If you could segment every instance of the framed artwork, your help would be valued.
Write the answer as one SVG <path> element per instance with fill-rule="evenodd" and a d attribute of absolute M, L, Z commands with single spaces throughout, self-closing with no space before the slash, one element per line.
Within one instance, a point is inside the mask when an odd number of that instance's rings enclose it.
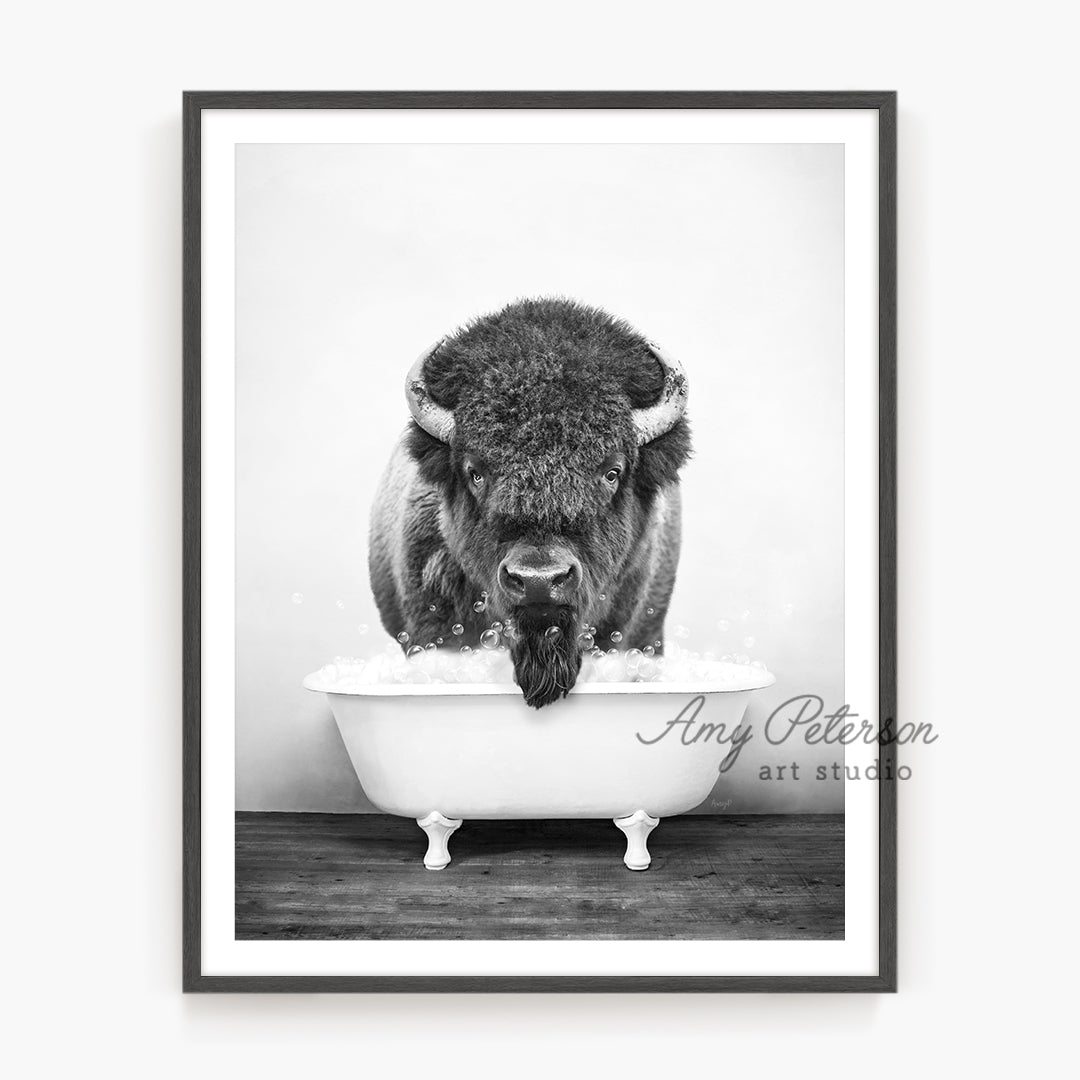
<path fill-rule="evenodd" d="M 896 989 L 896 783 L 903 778 L 896 713 L 896 96 L 891 92 L 188 93 L 184 97 L 184 943 L 185 991 L 437 992 L 892 991 Z"/>

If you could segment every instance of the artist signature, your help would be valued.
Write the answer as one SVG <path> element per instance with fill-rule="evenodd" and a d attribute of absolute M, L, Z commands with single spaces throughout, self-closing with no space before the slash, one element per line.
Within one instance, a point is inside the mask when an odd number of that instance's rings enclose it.
<path fill-rule="evenodd" d="M 819 695 L 803 694 L 789 699 L 776 708 L 763 724 L 763 736 L 772 745 L 782 745 L 798 733 L 808 745 L 850 745 L 857 742 L 880 745 L 923 743 L 928 745 L 938 740 L 931 723 L 901 724 L 898 728 L 890 717 L 879 725 L 853 711 L 847 703 L 826 715 L 824 701 Z M 653 745 L 670 736 L 679 728 L 678 740 L 687 747 L 704 741 L 731 746 L 719 767 L 721 773 L 728 771 L 735 763 L 743 749 L 754 737 L 753 725 L 740 723 L 733 726 L 698 719 L 706 703 L 705 695 L 698 695 L 689 701 L 674 719 L 667 722 L 659 733 L 650 739 L 639 732 L 635 736 L 644 745 Z"/>

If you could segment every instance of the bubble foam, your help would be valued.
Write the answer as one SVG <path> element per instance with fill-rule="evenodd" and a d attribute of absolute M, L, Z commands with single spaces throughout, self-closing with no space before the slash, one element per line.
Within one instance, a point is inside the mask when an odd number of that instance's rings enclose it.
<path fill-rule="evenodd" d="M 514 685 L 513 665 L 508 652 L 495 646 L 480 649 L 442 650 L 414 645 L 406 656 L 394 645 L 370 658 L 338 657 L 305 680 L 307 688 L 332 693 L 360 692 L 366 687 L 407 684 L 478 685 Z M 603 651 L 598 649 L 584 655 L 577 685 L 612 683 L 706 684 L 720 688 L 741 686 L 750 680 L 762 686 L 761 677 L 769 673 L 764 663 L 739 655 L 716 660 L 712 653 L 703 657 L 670 642 L 664 655 L 655 655 L 653 648 Z"/>

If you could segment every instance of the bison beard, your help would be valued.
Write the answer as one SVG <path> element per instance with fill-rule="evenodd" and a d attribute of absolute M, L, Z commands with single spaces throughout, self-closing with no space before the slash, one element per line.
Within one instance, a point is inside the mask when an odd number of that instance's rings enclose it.
<path fill-rule="evenodd" d="M 575 634 L 576 619 L 570 608 L 559 608 L 557 613 L 540 616 L 520 610 L 516 613 L 515 622 L 516 631 L 511 651 L 515 672 L 515 680 L 521 689 L 526 703 L 531 707 L 540 708 L 565 696 L 574 685 L 582 663 L 581 653 Z M 554 626 L 560 630 L 559 635 L 549 635 L 548 631 Z"/>

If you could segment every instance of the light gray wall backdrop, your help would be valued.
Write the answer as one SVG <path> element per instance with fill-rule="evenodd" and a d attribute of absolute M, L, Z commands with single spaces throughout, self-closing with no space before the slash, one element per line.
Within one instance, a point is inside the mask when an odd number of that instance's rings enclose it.
<path fill-rule="evenodd" d="M 365 574 L 369 503 L 390 448 L 407 421 L 403 376 L 418 352 L 463 321 L 525 295 L 566 294 L 623 316 L 683 361 L 690 378 L 695 455 L 684 473 L 684 549 L 668 630 L 685 625 L 692 648 L 761 658 L 778 676 L 777 686 L 755 696 L 748 717 L 757 727 L 774 707 L 797 693 L 817 692 L 832 706 L 843 702 L 843 147 L 824 145 L 247 145 L 237 152 L 237 628 L 236 779 L 239 809 L 362 812 L 372 809 L 356 780 L 324 698 L 301 690 L 302 677 L 336 655 L 364 655 L 386 645 Z M 700 810 L 711 812 L 832 811 L 843 807 L 842 784 L 813 779 L 813 766 L 838 758 L 831 749 L 770 747 L 758 737 Z M 796 757 L 804 767 L 800 783 L 759 780 L 759 767 Z"/>

